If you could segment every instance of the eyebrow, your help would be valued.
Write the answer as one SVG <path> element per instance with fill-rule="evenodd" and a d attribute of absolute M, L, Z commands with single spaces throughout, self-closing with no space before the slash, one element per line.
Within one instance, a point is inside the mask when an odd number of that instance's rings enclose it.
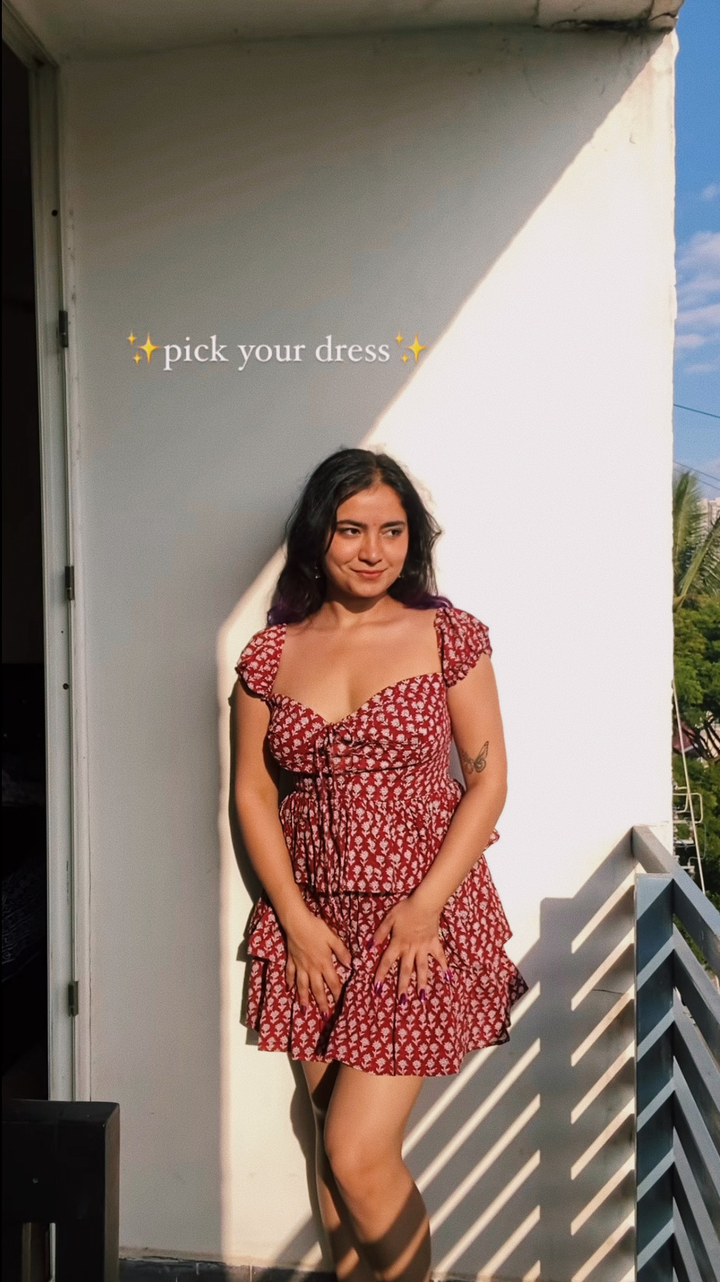
<path fill-rule="evenodd" d="M 367 524 L 350 518 L 343 518 L 336 521 L 336 526 L 346 525 L 352 525 L 363 529 L 367 528 Z M 399 519 L 383 523 L 380 528 L 384 529 L 390 527 L 404 526 L 406 523 L 401 517 Z"/>

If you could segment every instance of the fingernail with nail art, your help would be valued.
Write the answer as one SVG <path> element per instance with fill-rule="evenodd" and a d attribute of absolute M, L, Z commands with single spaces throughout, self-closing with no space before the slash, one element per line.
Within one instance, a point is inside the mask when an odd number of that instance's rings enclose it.
<path fill-rule="evenodd" d="M 407 997 L 405 993 L 402 993 L 399 999 L 399 1004 L 402 1008 L 406 1005 L 407 1001 Z"/>
<path fill-rule="evenodd" d="M 376 945 L 374 938 L 371 936 L 366 939 L 365 943 L 365 947 L 368 952 L 371 952 L 375 949 Z"/>
<path fill-rule="evenodd" d="M 419 997 L 421 1002 L 425 1002 L 426 998 L 426 990 L 423 986 L 419 991 Z"/>
<path fill-rule="evenodd" d="M 373 990 L 376 994 L 380 994 L 382 990 L 382 981 L 376 982 L 373 986 Z"/>

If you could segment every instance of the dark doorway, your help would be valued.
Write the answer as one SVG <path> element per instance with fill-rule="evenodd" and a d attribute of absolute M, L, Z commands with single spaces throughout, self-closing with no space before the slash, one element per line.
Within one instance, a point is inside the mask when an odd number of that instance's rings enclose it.
<path fill-rule="evenodd" d="M 2 802 L 3 829 L 2 868 L 2 1043 L 3 1098 L 46 1098 L 48 1093 L 45 759 L 44 668 L 41 490 L 30 147 L 29 72 L 3 43 L 2 205 L 3 233 L 2 465 L 3 525 L 2 723 L 3 745 Z"/>

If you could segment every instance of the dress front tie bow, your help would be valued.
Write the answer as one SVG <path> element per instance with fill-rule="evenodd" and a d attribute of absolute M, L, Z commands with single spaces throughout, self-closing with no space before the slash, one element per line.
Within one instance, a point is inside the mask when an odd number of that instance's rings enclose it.
<path fill-rule="evenodd" d="M 336 890 L 343 885 L 346 845 L 347 809 L 340 796 L 341 784 L 344 773 L 335 745 L 344 738 L 343 733 L 338 725 L 328 725 L 313 745 L 312 775 L 317 798 L 320 844 L 324 866 L 321 880 L 327 890 Z"/>

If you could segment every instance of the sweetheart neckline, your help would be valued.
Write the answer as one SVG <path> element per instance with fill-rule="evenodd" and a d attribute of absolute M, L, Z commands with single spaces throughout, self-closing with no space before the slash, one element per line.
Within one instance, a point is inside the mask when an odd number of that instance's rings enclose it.
<path fill-rule="evenodd" d="M 418 674 L 404 678 L 399 681 L 390 684 L 377 691 L 355 709 L 341 719 L 334 721 L 329 721 L 316 711 L 307 705 L 291 696 L 271 691 L 269 698 L 276 701 L 282 701 L 291 703 L 300 708 L 322 722 L 325 727 L 332 728 L 340 726 L 364 710 L 378 698 L 412 681 L 438 677 L 444 681 L 442 672 Z"/>
<path fill-rule="evenodd" d="M 335 721 L 329 721 L 309 706 L 291 696 L 277 693 L 272 689 L 269 698 L 288 701 L 303 709 L 322 722 L 327 727 L 336 727 L 342 725 L 363 710 L 377 698 L 413 680 L 438 676 L 442 678 L 444 684 L 444 675 L 441 668 L 439 672 L 417 674 L 388 685 L 377 691 L 356 708 L 344 717 Z M 434 610 L 433 624 L 438 645 L 438 654 L 442 665 L 442 634 L 439 622 L 439 607 Z M 278 625 L 282 630 L 282 640 L 275 669 L 276 676 L 287 636 L 288 623 Z"/>

